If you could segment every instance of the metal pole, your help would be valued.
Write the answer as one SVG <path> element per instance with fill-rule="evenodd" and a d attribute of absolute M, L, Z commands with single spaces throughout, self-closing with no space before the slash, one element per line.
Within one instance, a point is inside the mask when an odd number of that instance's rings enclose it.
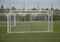
<path fill-rule="evenodd" d="M 16 26 L 16 14 L 14 14 L 14 26 Z"/>
<path fill-rule="evenodd" d="M 53 10 L 53 3 L 51 3 L 51 10 Z"/>
<path fill-rule="evenodd" d="M 39 2 L 37 3 L 38 7 L 38 11 L 39 9 Z"/>
<path fill-rule="evenodd" d="M 23 4 L 23 10 L 25 10 L 25 1 Z"/>
<path fill-rule="evenodd" d="M 9 9 L 9 27 L 10 31 L 8 32 L 11 32 L 11 9 Z M 11 8 L 10 5 L 11 3 L 9 1 L 9 8 Z"/>
<path fill-rule="evenodd" d="M 9 13 L 7 16 L 7 33 L 9 33 L 10 32 L 9 27 L 10 29 L 9 24 Z"/>
<path fill-rule="evenodd" d="M 10 11 L 10 1 L 9 4 L 9 12 L 7 16 L 7 33 L 10 33 L 11 31 L 11 24 L 10 20 L 11 22 Z"/>
<path fill-rule="evenodd" d="M 23 12 L 25 9 L 25 1 L 23 4 Z M 25 21 L 25 17 L 26 16 L 23 17 L 24 19 L 23 21 Z"/>
<path fill-rule="evenodd" d="M 51 22 L 50 20 L 51 24 L 51 32 L 53 32 L 53 3 L 51 3 Z"/>

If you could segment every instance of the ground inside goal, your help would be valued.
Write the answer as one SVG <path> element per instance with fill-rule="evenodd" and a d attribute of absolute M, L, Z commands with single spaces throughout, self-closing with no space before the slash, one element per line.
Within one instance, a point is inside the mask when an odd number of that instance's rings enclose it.
<path fill-rule="evenodd" d="M 53 11 L 51 10 L 18 10 L 17 9 L 18 13 L 15 13 L 13 12 L 17 10 L 10 10 L 10 12 L 7 16 L 7 33 L 30 33 L 43 32 L 53 32 Z"/>

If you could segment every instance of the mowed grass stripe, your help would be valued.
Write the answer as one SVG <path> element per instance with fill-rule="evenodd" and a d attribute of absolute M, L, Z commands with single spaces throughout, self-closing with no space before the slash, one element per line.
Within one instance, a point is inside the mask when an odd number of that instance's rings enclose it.
<path fill-rule="evenodd" d="M 0 41 L 3 42 L 60 42 L 60 21 L 54 21 L 53 25 L 54 23 L 53 27 L 54 25 L 54 29 L 53 30 L 55 31 L 46 33 L 45 32 L 43 33 L 16 33 L 18 34 L 14 33 L 7 33 L 6 31 L 6 27 L 0 27 Z M 29 38 L 48 38 L 46 39 L 28 39 Z M 27 39 L 23 39 L 23 38 L 27 38 Z M 51 38 L 53 39 L 48 39 Z M 2 32 L 3 32 L 3 33 L 2 34 Z M 14 39 L 15 38 L 17 39 Z M 21 40 L 21 38 L 22 38 L 22 39 Z M 8 39 L 9 39 L 9 40 L 8 41 Z"/>
<path fill-rule="evenodd" d="M 30 21 L 21 22 L 23 21 L 19 22 L 16 22 L 16 26 L 12 26 L 12 29 L 11 30 L 15 32 L 22 31 L 48 31 L 48 23 L 45 21 L 46 22 L 42 21 L 37 21 L 39 22 L 35 21 L 30 22 L 32 21 L 28 22 Z"/>

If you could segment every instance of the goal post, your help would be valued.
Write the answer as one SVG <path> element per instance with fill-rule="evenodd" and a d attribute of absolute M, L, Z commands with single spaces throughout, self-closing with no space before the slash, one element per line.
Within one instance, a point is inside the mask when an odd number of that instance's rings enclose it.
<path fill-rule="evenodd" d="M 50 10 L 48 12 L 48 31 L 53 32 L 53 12 L 54 11 Z"/>
<path fill-rule="evenodd" d="M 14 26 L 16 26 L 16 14 L 14 14 Z"/>
<path fill-rule="evenodd" d="M 31 33 L 31 32 L 53 32 L 53 11 L 52 10 L 17 10 L 19 13 L 11 13 L 9 15 L 7 15 L 7 33 Z M 19 24 L 16 15 L 22 15 L 23 18 L 22 18 L 22 20 L 20 20 L 21 18 L 19 18 Z M 11 17 L 13 14 L 14 17 L 13 20 L 11 20 Z M 27 14 L 32 14 L 32 17 L 27 15 Z M 16 10 L 11 10 L 11 11 L 16 11 Z M 26 22 L 29 22 L 28 24 Z M 32 30 L 31 30 L 32 27 Z M 32 19 L 32 18 L 34 18 Z M 37 19 L 39 19 L 37 20 Z M 34 22 L 32 23 L 32 22 Z M 12 24 L 13 23 L 13 25 Z M 31 25 L 31 24 L 33 24 Z M 27 15 L 27 16 L 26 16 Z M 24 20 L 23 19 L 24 19 Z M 31 20 L 31 21 L 30 21 Z M 13 25 L 14 25 L 14 26 Z"/>
<path fill-rule="evenodd" d="M 10 33 L 11 31 L 11 15 L 12 14 L 8 13 L 7 18 L 7 33 Z"/>

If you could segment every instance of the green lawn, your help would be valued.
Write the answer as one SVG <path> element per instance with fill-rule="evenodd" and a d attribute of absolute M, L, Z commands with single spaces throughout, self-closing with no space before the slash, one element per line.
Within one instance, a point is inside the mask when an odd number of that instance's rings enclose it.
<path fill-rule="evenodd" d="M 60 42 L 60 21 L 54 21 L 53 25 L 54 23 L 53 28 L 54 26 L 53 31 L 54 32 L 50 32 L 40 33 L 7 33 L 7 26 L 3 26 L 7 23 L 3 21 L 4 22 L 0 21 L 0 26 L 1 24 L 0 29 L 0 42 Z"/>
<path fill-rule="evenodd" d="M 26 31 L 48 31 L 48 22 L 46 21 L 37 21 L 39 22 L 33 21 L 28 22 L 30 21 L 21 22 L 23 21 L 18 21 L 17 23 L 16 21 L 16 25 L 15 27 L 12 21 L 11 30 L 13 32 L 19 32 L 23 31 L 21 32 Z"/>

